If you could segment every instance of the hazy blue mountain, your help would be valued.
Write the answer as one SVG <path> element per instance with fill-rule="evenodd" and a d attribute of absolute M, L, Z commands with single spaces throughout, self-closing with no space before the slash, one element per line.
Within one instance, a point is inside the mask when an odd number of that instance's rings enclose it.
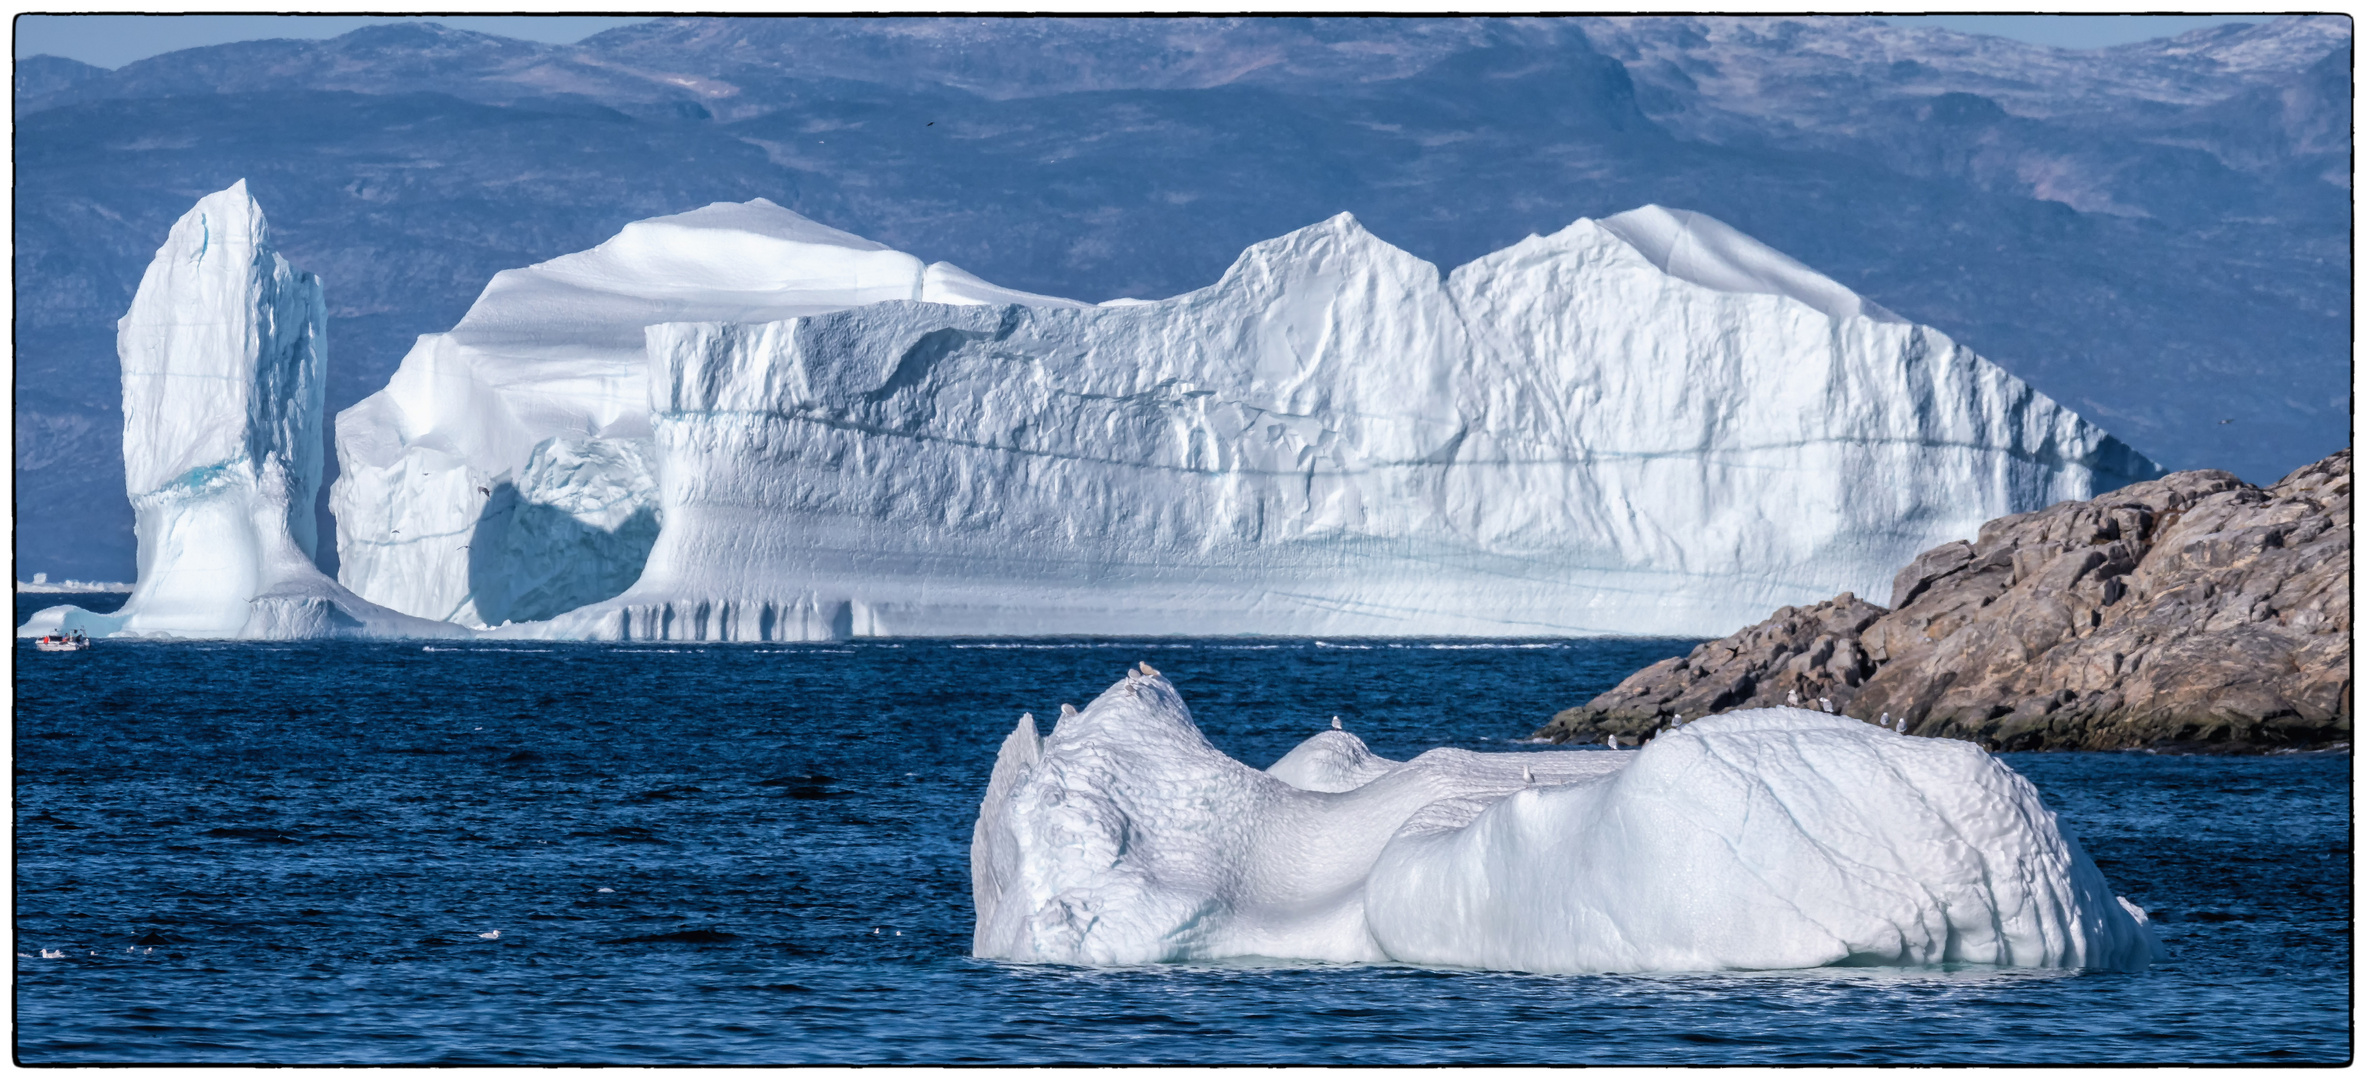
<path fill-rule="evenodd" d="M 427 24 L 377 26 L 325 41 L 251 42 L 165 54 L 110 72 L 44 56 L 17 65 L 17 545 L 21 568 L 84 577 L 129 575 L 132 543 L 122 492 L 113 327 L 168 224 L 200 196 L 246 176 L 292 262 L 322 275 L 331 305 L 329 406 L 340 409 L 382 384 L 415 335 L 449 327 L 493 272 L 589 247 L 638 218 L 754 196 L 1011 287 L 1087 299 L 1164 296 L 1211 283 L 1246 245 L 1348 210 L 1385 238 L 1447 268 L 1534 233 L 1652 202 L 1710 212 L 1907 317 L 1941 328 L 2171 467 L 2214 466 L 2266 481 L 2349 442 L 2349 22 L 2292 18 L 2117 49 L 2074 52 L 1859 19 L 1647 18 L 1618 20 L 1280 20 L 667 19 L 616 29 L 571 47 L 543 46 Z"/>

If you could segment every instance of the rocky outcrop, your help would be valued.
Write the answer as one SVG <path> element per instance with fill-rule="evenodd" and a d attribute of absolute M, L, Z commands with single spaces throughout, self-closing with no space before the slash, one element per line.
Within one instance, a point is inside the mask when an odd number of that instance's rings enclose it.
<path fill-rule="evenodd" d="M 2345 449 L 2262 490 L 2216 470 L 2176 473 L 2099 497 L 1990 521 L 1973 542 L 1956 541 L 1927 551 L 1897 575 L 1888 611 L 1847 594 L 1813 607 L 1780 609 L 1767 621 L 1644 669 L 1582 707 L 1564 710 L 1539 735 L 1558 741 L 1597 741 L 1615 733 L 1629 744 L 1688 718 L 1739 708 L 1792 703 L 1900 727 L 1911 734 L 1966 739 L 1997 750 L 2142 748 L 2237 752 L 2346 745 L 2351 733 L 2351 452 Z"/>

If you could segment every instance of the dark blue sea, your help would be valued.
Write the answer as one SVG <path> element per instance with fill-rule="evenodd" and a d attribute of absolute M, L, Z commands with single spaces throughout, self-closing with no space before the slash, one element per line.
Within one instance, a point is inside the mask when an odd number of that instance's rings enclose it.
<path fill-rule="evenodd" d="M 969 831 L 999 742 L 1023 709 L 1048 719 L 1147 660 L 1176 682 L 1214 744 L 1261 767 L 1339 715 L 1379 753 L 1403 759 L 1435 745 L 1511 751 L 1545 719 L 1691 641 L 1409 642 L 1220 641 L 898 642 L 803 646 L 444 644 L 104 644 L 84 654 L 40 654 L 20 642 L 15 653 L 15 1055 L 20 1064 L 115 1063 L 2342 1063 L 2352 1056 L 2351 760 L 2347 754 L 2242 758 L 2103 754 L 2012 755 L 2122 893 L 2153 912 L 2173 959 L 2135 975 L 1867 969 L 1751 974 L 1548 976 L 1386 966 L 1173 966 L 1112 970 L 1020 966 L 970 959 Z"/>

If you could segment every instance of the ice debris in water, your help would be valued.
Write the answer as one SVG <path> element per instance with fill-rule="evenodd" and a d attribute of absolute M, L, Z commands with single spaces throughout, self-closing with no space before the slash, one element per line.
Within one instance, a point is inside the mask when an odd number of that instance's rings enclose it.
<path fill-rule="evenodd" d="M 2138 969 L 2161 955 L 2142 909 L 2118 897 L 2026 780 L 1974 745 L 1908 737 L 1816 711 L 1770 707 L 1699 718 L 1629 753 L 1429 751 L 1405 763 L 1380 758 L 1344 730 L 1321 730 L 1263 772 L 1231 759 L 1208 743 L 1168 681 L 1132 673 L 1044 737 L 1026 717 L 1003 742 L 973 834 L 974 955 L 1020 961 L 1115 965 L 1257 956 L 1343 962 L 1401 962 L 1544 972 L 1809 968 L 1832 964 L 1929 965 L 1954 962 L 2040 968 Z"/>

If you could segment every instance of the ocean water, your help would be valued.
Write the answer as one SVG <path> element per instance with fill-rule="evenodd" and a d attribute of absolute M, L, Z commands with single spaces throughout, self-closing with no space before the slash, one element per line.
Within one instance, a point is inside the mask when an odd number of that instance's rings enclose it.
<path fill-rule="evenodd" d="M 968 837 L 998 743 L 1023 709 L 1048 719 L 1148 660 L 1176 683 L 1215 745 L 1261 767 L 1338 716 L 1379 753 L 1402 759 L 1436 745 L 1511 751 L 1551 713 L 1692 642 L 1223 641 L 897 642 L 803 646 L 492 644 L 104 644 L 84 654 L 15 653 L 15 1056 L 20 1063 L 1731 1063 L 2346 1062 L 2351 1052 L 2351 764 L 2348 754 L 2222 759 L 2121 754 L 2007 755 L 2075 831 L 2118 890 L 2153 911 L 2173 958 L 2134 974 L 1869 969 L 1735 974 L 1552 976 L 1379 966 L 1241 964 L 1091 970 L 971 960 Z"/>

